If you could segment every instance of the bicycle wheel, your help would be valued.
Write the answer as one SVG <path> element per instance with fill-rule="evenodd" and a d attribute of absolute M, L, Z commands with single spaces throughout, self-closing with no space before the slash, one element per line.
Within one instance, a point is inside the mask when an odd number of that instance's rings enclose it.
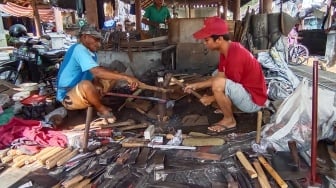
<path fill-rule="evenodd" d="M 22 77 L 17 71 L 14 67 L 6 66 L 4 67 L 0 67 L 0 78 L 1 80 L 5 80 L 13 84 L 17 85 L 22 83 Z"/>
<path fill-rule="evenodd" d="M 300 65 L 308 61 L 309 56 L 309 52 L 307 48 L 304 46 L 300 44 L 298 44 L 289 48 L 289 56 L 288 60 L 290 65 Z"/>

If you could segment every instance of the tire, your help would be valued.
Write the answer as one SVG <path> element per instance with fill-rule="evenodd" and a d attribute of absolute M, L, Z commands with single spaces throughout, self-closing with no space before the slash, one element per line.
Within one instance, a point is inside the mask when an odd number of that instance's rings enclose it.
<path fill-rule="evenodd" d="M 6 66 L 2 67 L 0 67 L 0 79 L 3 80 L 4 80 L 11 83 L 15 85 L 21 84 L 23 80 L 22 77 L 17 71 L 14 67 Z"/>
<path fill-rule="evenodd" d="M 290 65 L 294 65 L 295 66 L 300 65 L 308 61 L 309 56 L 309 52 L 307 48 L 304 46 L 300 44 L 297 45 L 293 46 L 292 45 L 289 49 L 289 55 L 288 61 Z"/>

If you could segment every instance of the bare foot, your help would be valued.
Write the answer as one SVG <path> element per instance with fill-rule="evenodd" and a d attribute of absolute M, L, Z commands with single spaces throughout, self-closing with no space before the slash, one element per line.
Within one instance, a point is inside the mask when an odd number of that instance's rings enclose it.
<path fill-rule="evenodd" d="M 112 112 L 112 109 L 108 107 L 104 107 L 103 109 L 100 109 L 100 112 L 99 110 L 97 114 L 99 114 L 97 115 L 103 118 L 105 118 L 105 119 L 108 125 L 108 123 L 114 123 L 116 120 L 116 118 Z"/>

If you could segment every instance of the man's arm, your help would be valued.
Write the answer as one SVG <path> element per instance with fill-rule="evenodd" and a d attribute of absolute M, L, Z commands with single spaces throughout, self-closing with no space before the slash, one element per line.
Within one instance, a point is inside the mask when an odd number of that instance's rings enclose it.
<path fill-rule="evenodd" d="M 102 79 L 111 80 L 124 80 L 128 82 L 128 83 L 132 85 L 134 84 L 138 85 L 140 82 L 139 80 L 132 76 L 131 76 L 121 73 L 109 70 L 103 67 L 99 66 L 97 67 L 93 67 L 95 68 L 90 69 L 90 71 L 94 76 L 95 77 Z"/>
<path fill-rule="evenodd" d="M 211 87 L 213 79 L 215 78 L 213 77 L 212 77 L 207 80 L 191 84 L 187 85 L 185 89 L 185 90 L 187 93 L 189 89 L 195 90 L 205 88 Z M 218 72 L 215 76 L 215 77 L 219 76 L 221 77 L 225 77 L 224 72 Z"/>
<path fill-rule="evenodd" d="M 142 18 L 142 23 L 147 24 L 145 25 L 150 25 L 154 27 L 159 27 L 159 23 L 157 22 L 151 21 L 147 18 L 143 17 L 145 18 Z"/>

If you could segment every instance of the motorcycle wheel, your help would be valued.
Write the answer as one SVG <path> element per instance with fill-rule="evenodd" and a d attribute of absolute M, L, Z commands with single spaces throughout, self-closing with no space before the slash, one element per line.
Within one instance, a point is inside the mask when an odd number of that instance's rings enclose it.
<path fill-rule="evenodd" d="M 23 80 L 22 77 L 14 67 L 6 66 L 4 67 L 0 67 L 0 79 L 3 80 L 4 80 L 11 83 L 15 85 L 17 85 L 21 84 Z"/>

